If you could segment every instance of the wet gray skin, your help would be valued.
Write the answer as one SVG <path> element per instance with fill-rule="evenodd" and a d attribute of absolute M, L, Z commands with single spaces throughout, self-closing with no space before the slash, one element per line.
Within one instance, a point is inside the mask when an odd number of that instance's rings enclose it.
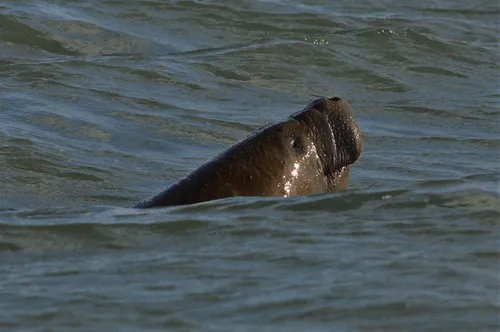
<path fill-rule="evenodd" d="M 362 150 L 362 137 L 349 105 L 339 97 L 317 99 L 304 109 L 277 123 L 268 125 L 257 130 L 248 137 L 242 140 L 175 183 L 164 191 L 132 206 L 136 208 L 147 208 L 189 204 L 236 196 L 277 196 L 284 197 L 324 193 L 344 189 L 347 185 L 350 173 L 350 166 L 360 157 Z"/>

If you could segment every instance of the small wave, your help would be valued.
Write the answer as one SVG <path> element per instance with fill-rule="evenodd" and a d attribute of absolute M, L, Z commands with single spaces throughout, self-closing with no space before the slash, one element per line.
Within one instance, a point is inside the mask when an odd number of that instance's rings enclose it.
<path fill-rule="evenodd" d="M 49 34 L 45 32 L 41 29 L 36 27 L 33 27 L 26 23 L 19 22 L 17 18 L 9 15 L 0 15 L 0 23 L 4 26 L 6 31 L 0 35 L 0 42 L 4 42 L 8 44 L 15 44 L 24 46 L 28 48 L 33 48 L 54 54 L 69 56 L 77 55 L 78 53 L 73 50 L 54 38 Z"/>
<path fill-rule="evenodd" d="M 28 7 L 23 9 L 30 13 L 28 18 L 18 10 L 9 10 L 13 14 L 0 15 L 0 21 L 6 28 L 0 40 L 9 43 L 22 45 L 28 48 L 33 48 L 57 55 L 68 56 L 120 55 L 141 54 L 146 50 L 164 48 L 161 44 L 120 31 L 116 31 L 106 27 L 86 21 L 88 18 L 75 12 L 71 12 L 58 6 L 52 5 L 50 10 L 39 10 L 45 7 L 38 6 L 36 10 Z"/>
<path fill-rule="evenodd" d="M 419 73 L 428 74 L 441 75 L 452 76 L 462 78 L 468 78 L 468 76 L 452 71 L 442 68 L 430 66 L 411 66 L 413 67 L 408 67 L 408 70 L 413 71 Z"/>

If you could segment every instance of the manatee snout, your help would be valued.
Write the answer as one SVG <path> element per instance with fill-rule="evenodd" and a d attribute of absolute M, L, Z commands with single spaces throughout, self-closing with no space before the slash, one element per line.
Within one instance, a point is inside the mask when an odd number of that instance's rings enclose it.
<path fill-rule="evenodd" d="M 164 191 L 133 206 L 137 208 L 146 208 L 189 204 L 235 196 L 279 196 L 283 197 L 315 194 L 329 192 L 346 188 L 349 178 L 351 165 L 358 160 L 362 152 L 362 135 L 349 105 L 339 97 L 317 99 L 302 110 L 279 122 L 259 129 L 175 183 Z"/>
<path fill-rule="evenodd" d="M 343 100 L 337 97 L 334 97 L 326 100 L 325 104 L 326 109 L 325 112 L 332 130 L 336 146 L 339 150 L 337 153 L 343 164 L 352 164 L 360 158 L 363 149 L 361 133 L 360 129 L 352 113 L 350 106 Z"/>
<path fill-rule="evenodd" d="M 329 191 L 345 188 L 349 177 L 349 166 L 359 159 L 363 149 L 361 131 L 354 117 L 350 105 L 339 97 L 333 97 L 331 98 L 322 98 L 314 101 L 301 111 L 294 114 L 291 117 L 308 125 L 315 138 L 316 147 L 321 152 L 319 155 L 325 176 L 329 177 L 334 182 Z"/>

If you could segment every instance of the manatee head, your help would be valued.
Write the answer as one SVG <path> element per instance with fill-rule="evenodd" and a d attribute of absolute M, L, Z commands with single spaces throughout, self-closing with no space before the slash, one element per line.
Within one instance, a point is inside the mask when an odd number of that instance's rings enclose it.
<path fill-rule="evenodd" d="M 293 114 L 286 120 L 274 126 L 281 134 L 281 145 L 289 152 L 282 155 L 287 160 L 283 177 L 284 183 L 283 188 L 284 196 L 290 196 L 328 192 L 345 188 L 349 179 L 350 165 L 360 158 L 362 150 L 362 139 L 360 130 L 355 120 L 350 107 L 346 102 L 337 97 L 317 99 L 302 110 Z"/>

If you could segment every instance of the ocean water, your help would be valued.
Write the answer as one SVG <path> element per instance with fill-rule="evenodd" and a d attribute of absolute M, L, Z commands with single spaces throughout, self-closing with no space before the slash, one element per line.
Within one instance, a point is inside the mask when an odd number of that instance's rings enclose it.
<path fill-rule="evenodd" d="M 227 0 L 128 0 L 3 0 L 0 4 L 0 331 L 331 331 L 496 331 L 500 330 L 500 169 L 499 1 L 427 1 Z M 364 154 L 352 169 L 349 188 L 342 192 L 294 198 L 232 198 L 188 206 L 138 211 L 128 206 L 159 191 L 264 124 L 284 118 L 320 96 L 340 96 L 351 104 L 364 136 Z"/>

